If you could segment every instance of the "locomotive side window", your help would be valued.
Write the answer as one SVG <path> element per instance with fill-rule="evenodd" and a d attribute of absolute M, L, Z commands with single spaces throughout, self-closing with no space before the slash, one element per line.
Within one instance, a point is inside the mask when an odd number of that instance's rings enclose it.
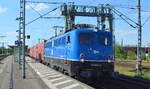
<path fill-rule="evenodd" d="M 92 34 L 89 34 L 85 33 L 87 34 L 83 33 L 85 34 L 81 33 L 79 36 L 79 40 L 80 44 L 82 44 L 87 45 L 92 44 L 92 36 L 93 38 Z"/>
<path fill-rule="evenodd" d="M 70 36 L 67 36 L 67 44 L 70 43 L 71 43 L 71 41 Z"/>
<path fill-rule="evenodd" d="M 101 45 L 108 46 L 112 45 L 111 44 L 110 39 L 109 41 L 109 36 L 105 35 L 100 35 L 100 39 L 99 40 Z"/>
<path fill-rule="evenodd" d="M 52 47 L 52 42 L 49 42 L 49 47 Z"/>

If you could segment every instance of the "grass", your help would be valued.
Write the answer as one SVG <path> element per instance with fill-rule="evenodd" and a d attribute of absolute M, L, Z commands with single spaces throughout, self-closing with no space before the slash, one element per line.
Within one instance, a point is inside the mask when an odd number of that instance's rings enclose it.
<path fill-rule="evenodd" d="M 143 79 L 150 80 L 150 72 L 144 72 L 142 77 L 141 78 Z"/>
<path fill-rule="evenodd" d="M 121 74 L 129 76 L 134 77 L 136 76 L 136 72 L 135 69 L 128 67 L 124 67 L 115 65 L 115 71 L 120 73 Z M 143 71 L 143 74 L 141 78 L 143 79 L 150 80 L 150 72 L 146 71 Z"/>

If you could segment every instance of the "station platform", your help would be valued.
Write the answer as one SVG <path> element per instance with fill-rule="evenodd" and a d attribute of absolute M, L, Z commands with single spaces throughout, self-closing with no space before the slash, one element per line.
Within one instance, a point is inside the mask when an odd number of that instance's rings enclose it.
<path fill-rule="evenodd" d="M 26 57 L 27 62 L 31 67 L 40 77 L 50 89 L 94 89 L 94 88 L 77 80 L 76 80 L 73 78 L 69 76 L 63 74 L 49 67 L 38 62 L 37 62 L 31 58 L 30 57 Z"/>
<path fill-rule="evenodd" d="M 26 57 L 26 77 L 24 80 L 22 77 L 22 70 L 19 64 L 14 58 L 14 56 L 9 56 L 0 61 L 0 89 L 95 89 L 91 87 L 90 86 L 83 83 L 70 77 L 59 72 L 47 66 L 40 63 L 29 57 Z"/>
<path fill-rule="evenodd" d="M 0 68 L 0 89 L 50 89 L 49 86 L 48 88 L 46 84 L 45 86 L 45 84 L 40 78 L 32 69 L 32 68 L 27 65 L 26 68 L 26 77 L 24 80 L 21 75 L 22 71 L 19 66 L 18 62 L 15 62 L 13 56 L 9 56 L 7 57 L 1 61 Z"/>

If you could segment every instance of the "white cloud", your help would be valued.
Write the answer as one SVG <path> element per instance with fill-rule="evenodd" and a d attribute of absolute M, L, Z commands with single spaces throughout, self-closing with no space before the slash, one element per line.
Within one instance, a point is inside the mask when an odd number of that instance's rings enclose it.
<path fill-rule="evenodd" d="M 7 11 L 9 9 L 5 8 L 4 8 L 0 6 L 0 13 L 3 13 Z"/>
<path fill-rule="evenodd" d="M 45 9 L 49 8 L 49 6 L 43 3 L 39 3 L 41 4 L 37 4 L 35 8 L 37 11 L 41 11 Z"/>
<path fill-rule="evenodd" d="M 17 36 L 18 33 L 16 32 L 6 32 L 6 35 L 9 36 Z"/>
<path fill-rule="evenodd" d="M 36 4 L 31 4 L 33 3 L 29 4 L 26 5 L 26 9 L 31 9 L 32 6 L 34 9 L 35 5 Z"/>
<path fill-rule="evenodd" d="M 26 9 L 31 9 L 31 7 L 38 11 L 41 11 L 46 9 L 50 7 L 49 6 L 43 3 L 39 3 L 39 4 L 34 5 L 36 4 L 28 4 L 26 5 Z"/>

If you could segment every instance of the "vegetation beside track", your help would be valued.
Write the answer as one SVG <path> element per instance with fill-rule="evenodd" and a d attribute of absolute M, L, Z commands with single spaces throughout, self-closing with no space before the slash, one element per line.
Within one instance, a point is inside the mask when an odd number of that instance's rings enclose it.
<path fill-rule="evenodd" d="M 125 60 L 136 60 L 137 58 L 136 59 L 136 54 L 134 50 L 124 50 L 122 46 L 117 43 L 115 46 L 115 55 L 116 59 Z M 150 55 L 146 56 L 143 52 L 141 57 L 142 59 L 142 60 L 146 61 L 150 61 Z"/>
<path fill-rule="evenodd" d="M 133 68 L 126 66 L 127 67 L 115 65 L 115 71 L 120 73 L 121 74 L 133 77 L 136 77 L 136 72 L 135 68 Z M 139 77 L 146 80 L 150 80 L 150 71 L 143 71 L 143 73 L 142 77 Z"/>

